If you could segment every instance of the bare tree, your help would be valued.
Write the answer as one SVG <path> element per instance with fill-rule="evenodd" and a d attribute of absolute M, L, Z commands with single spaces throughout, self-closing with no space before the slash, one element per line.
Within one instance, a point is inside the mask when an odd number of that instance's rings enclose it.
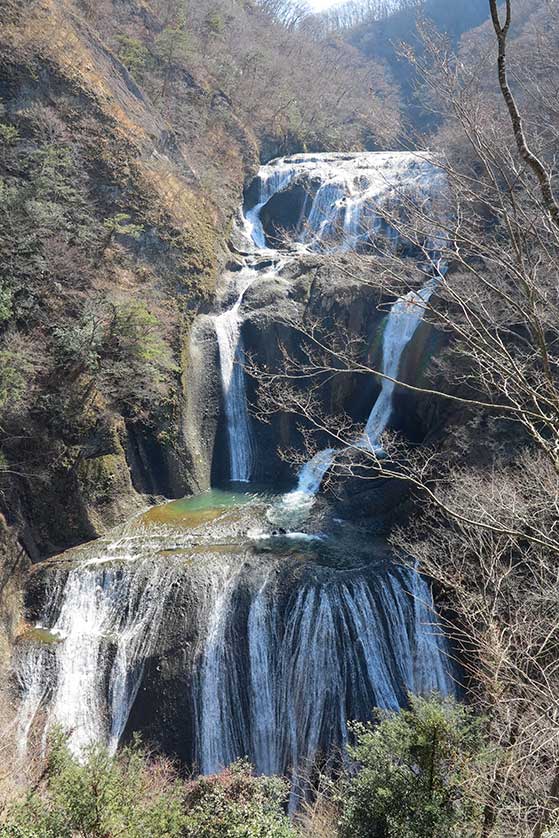
<path fill-rule="evenodd" d="M 385 434 L 375 450 L 356 443 L 360 429 L 347 417 L 331 417 L 321 409 L 321 386 L 334 375 L 386 376 L 371 364 L 354 335 L 335 333 L 294 313 L 285 323 L 300 334 L 300 351 L 297 358 L 285 351 L 281 367 L 259 371 L 263 411 L 290 411 L 302 418 L 306 434 L 339 449 L 329 479 L 396 479 L 408 482 L 418 499 L 417 519 L 392 537 L 404 560 L 416 561 L 438 585 L 441 602 L 448 606 L 448 625 L 465 671 L 464 685 L 486 715 L 495 753 L 491 783 L 484 801 L 483 836 L 528 835 L 540 838 L 559 823 L 559 630 L 557 619 L 559 567 L 559 302 L 557 289 L 559 238 L 553 148 L 559 138 L 557 124 L 547 118 L 542 88 L 532 87 L 533 73 L 529 70 L 530 98 L 516 64 L 514 92 L 506 70 L 512 12 L 508 1 L 503 24 L 494 0 L 489 1 L 498 48 L 498 89 L 487 85 L 488 65 L 472 66 L 451 51 L 447 39 L 423 25 L 424 49 L 419 57 L 408 47 L 405 52 L 415 66 L 432 107 L 440 109 L 446 121 L 434 142 L 433 165 L 445 174 L 448 205 L 420 201 L 407 194 L 398 195 L 398 210 L 376 205 L 363 214 L 362 240 L 369 241 L 368 253 L 357 256 L 373 275 L 384 303 L 434 280 L 437 292 L 420 301 L 425 322 L 442 335 L 447 347 L 433 366 L 430 385 L 395 380 L 398 386 L 441 400 L 448 410 L 448 436 L 431 447 L 412 448 L 394 434 Z M 397 235 L 402 246 L 394 248 L 369 236 L 368 221 L 380 217 Z M 554 17 L 547 27 L 537 28 L 538 44 L 545 55 L 547 32 L 554 32 Z M 523 107 L 531 115 L 526 127 L 522 117 Z M 545 14 L 558 15 L 550 5 Z"/>

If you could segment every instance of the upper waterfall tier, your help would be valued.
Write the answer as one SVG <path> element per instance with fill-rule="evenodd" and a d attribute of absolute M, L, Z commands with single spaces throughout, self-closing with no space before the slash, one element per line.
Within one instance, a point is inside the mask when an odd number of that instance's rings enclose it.
<path fill-rule="evenodd" d="M 255 311 L 252 286 L 268 285 L 267 299 L 277 291 L 279 306 L 287 285 L 293 302 L 292 286 L 285 272 L 296 268 L 315 251 L 327 258 L 329 254 L 356 251 L 387 253 L 396 250 L 422 265 L 421 281 L 445 270 L 437 261 L 441 233 L 436 224 L 420 236 L 406 235 L 404 228 L 416 211 L 436 210 L 445 193 L 445 172 L 428 153 L 394 151 L 344 154 L 303 154 L 276 159 L 262 167 L 247 192 L 242 215 L 244 229 L 235 231 L 246 236 L 243 260 L 222 276 L 218 309 L 211 317 L 219 353 L 222 407 L 226 423 L 222 430 L 227 455 L 217 459 L 218 468 L 212 470 L 213 478 L 244 482 L 256 479 L 261 472 L 258 430 L 250 415 L 251 386 L 247 382 L 244 370 L 246 356 L 259 360 L 262 353 L 250 345 L 250 330 L 245 329 L 245 296 L 249 301 L 248 310 Z M 374 425 L 380 435 L 388 422 L 392 411 L 391 396 L 394 385 L 383 385 L 384 398 L 373 417 L 385 420 Z M 407 328 L 390 344 L 398 350 L 398 363 L 415 330 L 409 335 Z M 397 367 L 391 364 L 382 372 L 393 380 L 396 376 Z M 319 487 L 321 474 L 312 472 L 312 483 Z M 399 319 L 395 329 L 410 323 L 410 317 Z M 329 467 L 322 455 L 319 463 L 322 473 Z M 190 355 L 206 360 L 194 347 Z M 409 308 L 409 301 L 404 300 L 396 309 Z M 199 331 L 194 328 L 192 341 L 196 341 Z M 228 458 L 228 469 L 220 464 Z M 245 354 L 245 336 L 249 342 Z"/>
<path fill-rule="evenodd" d="M 247 194 L 245 208 L 247 231 L 258 247 L 277 246 L 284 242 L 296 242 L 316 250 L 340 249 L 350 251 L 373 245 L 380 236 L 393 240 L 396 234 L 386 217 L 391 211 L 400 212 L 406 207 L 419 206 L 441 194 L 444 174 L 427 152 L 364 152 L 349 154 L 304 154 L 280 158 L 262 167 Z"/>

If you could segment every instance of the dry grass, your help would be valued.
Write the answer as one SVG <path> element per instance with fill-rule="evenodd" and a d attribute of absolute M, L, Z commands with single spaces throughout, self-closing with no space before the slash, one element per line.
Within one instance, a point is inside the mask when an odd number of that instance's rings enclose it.
<path fill-rule="evenodd" d="M 339 815 L 337 808 L 333 803 L 324 796 L 319 795 L 315 801 L 305 803 L 300 814 L 297 819 L 297 824 L 300 834 L 306 838 L 337 838 L 338 833 L 337 826 Z"/>

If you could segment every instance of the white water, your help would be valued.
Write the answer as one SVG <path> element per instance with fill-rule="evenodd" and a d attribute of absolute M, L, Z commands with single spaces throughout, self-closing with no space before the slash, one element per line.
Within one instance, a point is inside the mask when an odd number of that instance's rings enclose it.
<path fill-rule="evenodd" d="M 352 155 L 305 155 L 277 160 L 260 170 L 262 184 L 260 201 L 253 210 L 252 229 L 257 231 L 255 241 L 260 245 L 265 244 L 265 234 L 258 217 L 262 208 L 272 196 L 303 175 L 311 182 L 320 181 L 300 240 L 313 248 L 353 251 L 364 241 L 374 242 L 380 232 L 394 241 L 396 231 L 387 227 L 379 211 L 395 200 L 422 202 L 441 192 L 444 185 L 444 173 L 436 168 L 428 156 L 402 152 Z M 394 303 L 388 316 L 383 337 L 382 388 L 374 404 L 362 435 L 343 449 L 359 448 L 380 451 L 379 439 L 389 424 L 393 408 L 393 397 L 402 357 L 423 318 L 427 303 L 434 290 L 437 276 L 443 269 L 433 256 L 433 276 L 419 292 L 410 292 Z M 270 513 L 270 521 L 275 524 L 295 525 L 305 519 L 324 478 L 338 452 L 334 449 L 328 448 L 318 452 L 301 470 L 296 489 L 284 496 L 282 500 Z M 425 244 L 427 250 L 437 251 L 437 235 Z"/>
<path fill-rule="evenodd" d="M 198 715 L 197 761 L 203 773 L 212 773 L 248 753 L 258 772 L 268 774 L 291 773 L 295 796 L 306 771 L 310 772 L 319 753 L 347 742 L 347 719 L 368 719 L 373 707 L 396 709 L 404 703 L 407 692 L 427 693 L 435 689 L 446 695 L 454 691 L 448 665 L 446 643 L 433 613 L 430 589 L 417 573 L 402 569 L 368 575 L 322 569 L 316 579 L 304 578 L 283 601 L 278 567 L 274 563 L 250 595 L 249 616 L 243 617 L 244 607 L 234 596 L 243 587 L 237 571 L 220 582 L 214 594 L 194 690 Z"/>
<path fill-rule="evenodd" d="M 71 751 L 81 758 L 93 742 L 103 742 L 114 752 L 123 733 L 142 682 L 146 662 L 154 655 L 165 654 L 161 639 L 165 617 L 184 613 L 188 628 L 195 624 L 199 642 L 182 661 L 174 688 L 180 690 L 180 677 L 191 700 L 195 748 L 191 757 L 203 773 L 212 773 L 247 755 L 260 773 L 289 773 L 293 782 L 293 803 L 319 753 L 347 742 L 347 719 L 368 719 L 374 706 L 396 709 L 405 702 L 407 691 L 452 693 L 454 689 L 447 658 L 447 645 L 432 609 L 431 590 L 416 572 L 375 562 L 369 568 L 340 570 L 273 556 L 249 563 L 205 557 L 198 568 L 158 556 L 155 560 L 138 557 L 153 550 L 148 537 L 135 539 L 136 558 L 117 567 L 105 565 L 106 547 L 100 548 L 97 562 L 88 562 L 68 572 L 53 569 L 51 591 L 43 610 L 42 623 L 61 640 L 56 646 L 32 646 L 22 655 L 17 669 L 23 691 L 19 730 L 22 754 L 32 727 L 43 743 L 50 727 L 57 722 L 68 732 Z M 184 599 L 169 596 L 171 590 L 184 590 Z M 168 532 L 169 547 L 181 537 Z"/>
<path fill-rule="evenodd" d="M 142 682 L 146 663 L 153 654 L 169 607 L 171 585 L 177 578 L 192 585 L 183 613 L 187 622 L 196 624 L 197 638 L 183 663 L 184 691 L 192 700 L 193 759 L 205 774 L 214 771 L 247 754 L 261 773 L 291 773 L 295 793 L 320 752 L 347 742 L 347 718 L 369 719 L 373 706 L 396 708 L 405 702 L 407 692 L 454 691 L 446 659 L 446 644 L 431 610 L 431 593 L 417 572 L 378 566 L 371 571 L 338 571 L 293 560 L 289 577 L 282 577 L 287 562 L 267 555 L 251 565 L 240 552 L 237 562 L 208 563 L 207 577 L 190 578 L 187 563 L 177 565 L 160 555 L 149 559 L 151 547 L 145 535 L 120 538 L 71 571 L 52 571 L 54 581 L 41 620 L 61 642 L 47 648 L 30 646 L 17 664 L 23 699 L 20 715 L 20 742 L 25 742 L 32 731 L 61 723 L 69 733 L 71 749 L 80 756 L 93 741 L 102 741 L 114 750 L 122 736 Z M 433 168 L 426 158 L 398 154 L 304 155 L 263 167 L 261 199 L 245 219 L 257 251 L 246 257 L 244 269 L 229 275 L 234 305 L 213 315 L 220 355 L 232 479 L 242 481 L 253 477 L 256 455 L 247 403 L 241 330 L 243 297 L 254 280 L 266 275 L 255 267 L 262 249 L 277 266 L 281 255 L 268 248 L 259 213 L 271 197 L 301 175 L 320 185 L 310 204 L 306 223 L 297 231 L 298 245 L 314 249 L 352 249 L 382 229 L 377 205 L 403 191 L 425 193 L 433 187 Z M 403 352 L 419 325 L 431 287 L 395 302 L 387 319 L 383 344 L 383 384 L 363 434 L 353 445 L 375 447 L 390 420 L 394 385 Z M 326 448 L 302 468 L 297 491 L 285 497 L 291 522 L 311 504 L 336 452 Z"/>
<path fill-rule="evenodd" d="M 356 440 L 339 451 L 332 448 L 326 448 L 316 454 L 300 471 L 296 489 L 283 497 L 279 510 L 272 513 L 272 520 L 290 521 L 294 514 L 300 522 L 298 511 L 304 516 L 312 506 L 325 474 L 333 463 L 337 454 L 356 448 L 368 449 L 372 451 L 380 451 L 379 439 L 388 426 L 392 412 L 392 401 L 403 354 L 422 320 L 426 304 L 435 287 L 431 280 L 420 292 L 413 291 L 395 302 L 390 310 L 384 331 L 382 355 L 382 371 L 383 376 L 381 390 L 370 413 L 363 434 Z"/>
<path fill-rule="evenodd" d="M 434 280 L 430 280 L 420 292 L 410 292 L 393 305 L 387 320 L 383 337 L 383 357 L 381 390 L 370 413 L 360 444 L 373 450 L 379 449 L 379 439 L 389 423 L 393 407 L 393 396 L 403 354 L 412 339 L 423 318 L 426 305 L 434 289 Z"/>
<path fill-rule="evenodd" d="M 213 773 L 247 755 L 259 772 L 287 774 L 292 780 L 292 810 L 307 787 L 307 776 L 318 758 L 335 754 L 348 740 L 347 719 L 369 719 L 374 706 L 395 709 L 405 704 L 407 691 L 454 693 L 446 641 L 432 609 L 432 595 L 425 581 L 412 570 L 387 566 L 385 555 L 377 557 L 366 541 L 348 539 L 347 558 L 354 556 L 355 568 L 339 569 L 274 553 L 248 556 L 240 546 L 238 555 L 212 556 L 210 544 L 197 565 L 175 553 L 174 560 L 164 555 L 190 542 L 189 530 L 171 529 L 151 538 L 147 531 L 107 544 L 90 545 L 89 559 L 70 571 L 50 569 L 51 587 L 40 622 L 61 641 L 53 646 L 30 646 L 19 661 L 18 672 L 23 691 L 20 723 L 21 751 L 31 730 L 44 743 L 49 728 L 57 722 L 68 732 L 71 751 L 81 758 L 93 742 L 104 742 L 114 752 L 125 729 L 150 659 L 164 661 L 176 647 L 172 681 L 159 674 L 160 666 L 150 667 L 148 702 L 166 701 L 161 714 L 176 735 L 192 730 L 192 762 L 204 773 Z M 169 690 L 174 688 L 180 709 L 174 717 Z M 193 630 L 197 642 L 179 645 Z"/>
<path fill-rule="evenodd" d="M 280 503 L 270 511 L 269 520 L 275 524 L 288 525 L 299 524 L 304 521 L 313 505 L 323 479 L 338 454 L 353 449 L 364 449 L 380 453 L 379 439 L 389 424 L 393 409 L 393 397 L 403 353 L 411 341 L 423 318 L 426 305 L 435 287 L 435 280 L 430 280 L 421 291 L 409 293 L 394 303 L 387 318 L 383 338 L 383 357 L 381 390 L 374 404 L 362 435 L 344 448 L 339 450 L 329 448 L 321 450 L 304 465 L 300 472 L 296 489 L 284 495 Z"/>
<path fill-rule="evenodd" d="M 257 204 L 244 215 L 245 231 L 249 239 L 253 241 L 258 249 L 263 250 L 267 248 L 266 238 L 260 217 L 261 210 L 276 193 L 287 187 L 294 175 L 294 170 L 288 166 L 278 166 L 274 168 L 261 168 L 261 186 L 259 198 Z"/>
<path fill-rule="evenodd" d="M 309 191 L 310 209 L 306 223 L 297 235 L 298 240 L 310 249 L 327 250 L 355 250 L 360 243 L 376 238 L 381 229 L 391 235 L 379 211 L 395 203 L 415 202 L 437 194 L 444 182 L 444 173 L 435 167 L 429 154 L 413 152 L 364 152 L 353 154 L 301 154 L 275 160 L 259 169 L 261 188 L 257 204 L 246 215 L 246 229 L 258 248 L 266 248 L 266 238 L 260 217 L 261 211 L 271 198 L 298 180 L 304 182 Z"/>
<path fill-rule="evenodd" d="M 247 401 L 244 365 L 244 348 L 241 333 L 242 319 L 240 315 L 240 309 L 244 294 L 258 276 L 255 270 L 247 266 L 240 272 L 234 275 L 235 288 L 238 295 L 235 302 L 231 308 L 215 316 L 213 320 L 218 342 L 221 372 L 222 388 L 224 398 L 229 446 L 230 470 L 230 480 L 240 482 L 250 482 L 254 466 L 254 443 Z"/>
<path fill-rule="evenodd" d="M 355 250 L 364 242 L 374 242 L 382 232 L 385 240 L 394 239 L 395 231 L 386 225 L 379 211 L 395 201 L 423 201 L 438 191 L 443 175 L 433 164 L 428 155 L 406 152 L 383 152 L 379 153 L 297 155 L 279 159 L 262 167 L 259 172 L 259 194 L 256 204 L 243 215 L 244 230 L 252 252 L 245 257 L 243 270 L 227 275 L 227 290 L 236 293 L 232 307 L 213 316 L 219 349 L 222 385 L 226 418 L 230 467 L 229 476 L 232 481 L 249 482 L 254 476 L 257 455 L 248 407 L 244 366 L 245 354 L 241 332 L 243 319 L 241 310 L 244 294 L 254 281 L 280 270 L 287 258 L 269 246 L 261 218 L 261 211 L 273 197 L 296 182 L 302 182 L 308 190 L 305 200 L 309 215 L 303 224 L 297 225 L 294 242 L 305 249 L 326 251 Z M 289 508 L 304 506 L 307 498 L 315 495 L 330 464 L 325 465 L 328 454 L 320 452 L 302 472 L 297 489 L 286 502 Z M 253 267 L 259 255 L 276 261 L 275 269 Z M 389 391 L 384 389 L 379 407 L 389 413 Z M 409 297 L 396 303 L 394 314 L 399 313 Z M 411 313 L 406 322 L 416 319 Z"/>
<path fill-rule="evenodd" d="M 172 574 L 172 566 L 139 560 L 133 573 L 102 567 L 103 562 L 85 564 L 68 572 L 55 571 L 50 595 L 44 607 L 44 623 L 58 641 L 45 647 L 30 647 L 17 669 L 22 689 L 22 702 L 20 714 L 19 741 L 23 752 L 36 716 L 48 695 L 46 731 L 56 723 L 68 732 L 68 744 L 73 753 L 80 756 L 95 742 L 105 742 L 114 753 L 124 730 L 142 678 L 144 664 L 157 635 Z M 106 670 L 109 649 L 114 653 L 108 679 Z"/>
<path fill-rule="evenodd" d="M 246 732 L 224 716 L 226 700 L 224 696 L 230 696 L 233 704 L 241 704 L 241 687 L 238 680 L 238 668 L 235 661 L 236 650 L 232 649 L 226 634 L 229 615 L 232 611 L 232 601 L 235 590 L 236 574 L 227 575 L 228 568 L 224 567 L 212 577 L 203 610 L 207 625 L 207 631 L 201 657 L 203 661 L 199 674 L 199 682 L 197 687 L 198 699 L 196 706 L 197 720 L 196 724 L 198 764 L 203 774 L 215 773 L 235 760 L 240 748 L 245 753 Z"/>

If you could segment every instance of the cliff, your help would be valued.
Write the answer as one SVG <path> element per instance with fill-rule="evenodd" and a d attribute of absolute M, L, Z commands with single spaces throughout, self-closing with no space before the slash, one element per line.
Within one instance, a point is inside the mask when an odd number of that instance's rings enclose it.
<path fill-rule="evenodd" d="M 215 15 L 204 3 L 186 17 L 172 2 L 40 0 L 32 3 L 3 2 L 0 59 L 1 142 L 0 177 L 4 195 L 1 238 L 0 333 L 3 372 L 0 376 L 1 444 L 6 517 L 18 529 L 28 552 L 37 559 L 96 536 L 146 502 L 137 493 L 179 496 L 195 484 L 186 443 L 188 418 L 183 415 L 189 327 L 194 315 L 210 303 L 226 252 L 227 229 L 247 177 L 254 172 L 260 153 L 302 147 L 308 140 L 330 144 L 364 143 L 374 135 L 374 121 L 363 108 L 364 89 L 308 115 L 293 112 L 291 86 L 299 85 L 300 105 L 319 102 L 315 87 L 325 82 L 321 64 L 337 65 L 337 80 L 325 83 L 329 97 L 354 80 L 354 73 L 371 74 L 374 69 L 342 44 L 319 47 L 301 34 L 289 33 L 251 4 L 225 3 Z M 397 127 L 399 111 L 380 72 L 375 87 L 384 133 L 390 120 Z M 288 45 L 298 57 L 292 68 L 280 67 L 280 54 Z M 257 62 L 254 52 L 255 38 L 263 46 Z M 345 130 L 334 135 L 343 116 Z"/>

